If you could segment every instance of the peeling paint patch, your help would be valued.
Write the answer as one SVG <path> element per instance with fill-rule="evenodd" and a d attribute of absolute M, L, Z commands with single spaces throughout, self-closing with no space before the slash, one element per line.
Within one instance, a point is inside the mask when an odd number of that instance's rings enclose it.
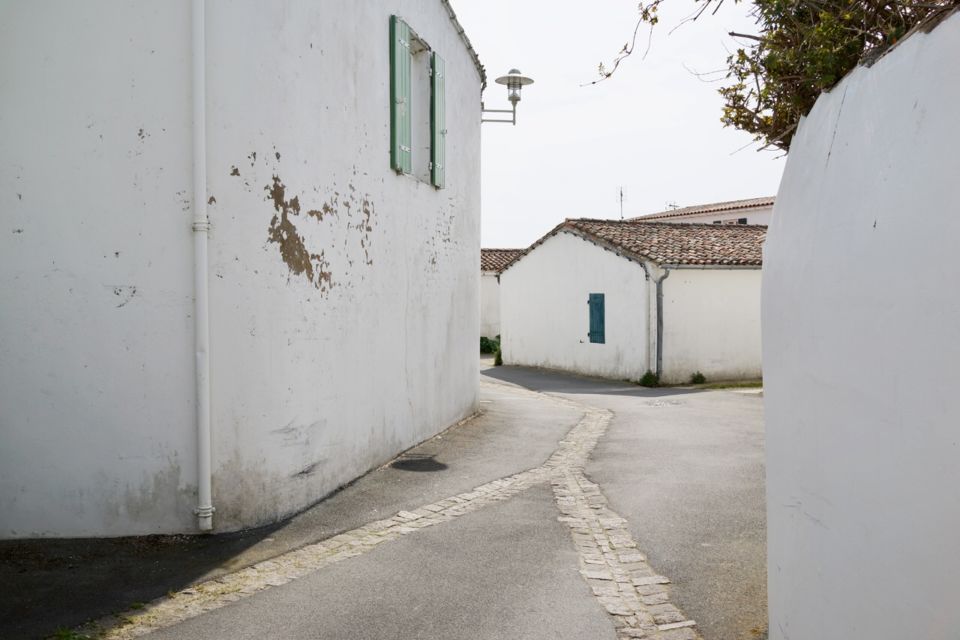
<path fill-rule="evenodd" d="M 212 205 L 216 204 L 216 199 L 214 196 L 210 196 L 208 200 L 208 205 Z"/>
<path fill-rule="evenodd" d="M 354 184 L 345 185 L 345 194 L 335 187 L 315 186 L 295 195 L 284 183 L 280 176 L 279 165 L 281 154 L 274 145 L 270 151 L 259 154 L 253 150 L 247 157 L 253 167 L 258 156 L 273 167 L 270 180 L 262 189 L 266 194 L 265 199 L 274 205 L 267 231 L 267 245 L 276 244 L 289 273 L 288 278 L 301 277 L 308 281 L 326 297 L 333 286 L 351 288 L 354 281 L 364 275 L 352 273 L 355 264 L 370 267 L 373 263 L 372 239 L 375 225 L 375 205 L 369 193 L 361 193 Z M 317 194 L 328 194 L 319 203 L 309 208 L 300 199 L 306 198 L 310 191 Z M 300 225 L 309 223 L 309 219 L 325 226 L 306 229 Z M 242 180 L 244 191 L 254 193 L 249 180 Z M 236 165 L 231 165 L 231 175 L 239 177 L 240 173 Z M 340 277 L 335 279 L 333 275 L 335 269 Z"/>
<path fill-rule="evenodd" d="M 276 213 L 271 220 L 268 232 L 268 241 L 279 245 L 281 257 L 293 275 L 302 275 L 318 289 L 326 292 L 333 284 L 328 262 L 323 251 L 319 253 L 312 253 L 306 248 L 303 236 L 299 234 L 291 219 L 300 215 L 299 196 L 286 199 L 286 188 L 278 176 L 274 175 L 271 184 L 263 188 L 273 202 Z"/>
<path fill-rule="evenodd" d="M 319 221 L 322 221 L 324 217 L 332 214 L 336 214 L 336 210 L 332 204 L 328 202 L 323 204 L 319 210 L 315 209 L 307 211 L 307 215 L 315 218 Z"/>

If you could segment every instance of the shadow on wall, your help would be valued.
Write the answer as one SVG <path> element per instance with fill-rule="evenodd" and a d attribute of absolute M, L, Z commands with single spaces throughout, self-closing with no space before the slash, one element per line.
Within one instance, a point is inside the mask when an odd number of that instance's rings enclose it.
<path fill-rule="evenodd" d="M 41 539 L 0 541 L 0 583 L 7 586 L 0 593 L 0 638 L 46 638 L 61 628 L 72 628 L 89 620 L 124 610 L 136 603 L 145 603 L 185 587 L 223 565 L 231 571 L 230 559 L 263 540 L 280 527 L 283 523 L 250 531 L 204 536 L 172 535 L 95 539 Z"/>

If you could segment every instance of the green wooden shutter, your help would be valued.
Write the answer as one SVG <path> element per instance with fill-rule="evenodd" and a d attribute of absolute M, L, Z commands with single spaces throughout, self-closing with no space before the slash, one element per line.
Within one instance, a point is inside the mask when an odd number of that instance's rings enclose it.
<path fill-rule="evenodd" d="M 431 61 L 431 183 L 438 188 L 443 188 L 445 184 L 445 144 L 446 136 L 445 113 L 445 67 L 444 60 L 434 51 Z"/>
<path fill-rule="evenodd" d="M 591 293 L 588 298 L 589 312 L 589 337 L 591 343 L 605 343 L 605 296 L 601 293 Z"/>
<path fill-rule="evenodd" d="M 410 28 L 399 16 L 390 16 L 390 72 L 391 124 L 391 168 L 400 173 L 408 173 L 412 170 L 411 147 L 411 71 Z"/>

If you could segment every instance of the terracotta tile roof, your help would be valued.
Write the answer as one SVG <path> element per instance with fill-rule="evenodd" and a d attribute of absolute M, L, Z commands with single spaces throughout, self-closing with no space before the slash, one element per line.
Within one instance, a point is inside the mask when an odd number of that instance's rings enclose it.
<path fill-rule="evenodd" d="M 629 219 L 645 221 L 689 216 L 709 213 L 762 208 L 772 206 L 776 200 L 774 196 L 765 197 L 730 201 L 684 207 L 632 218 Z"/>
<path fill-rule="evenodd" d="M 685 223 L 648 222 L 586 219 L 568 219 L 536 242 L 505 268 L 510 267 L 549 238 L 561 232 L 574 234 L 635 261 L 650 261 L 663 266 L 676 265 L 762 266 L 762 247 L 768 227 L 761 225 L 726 225 Z"/>
<path fill-rule="evenodd" d="M 493 248 L 489 249 L 481 249 L 481 271 L 500 272 L 515 259 L 524 253 L 526 249 L 506 249 Z"/>

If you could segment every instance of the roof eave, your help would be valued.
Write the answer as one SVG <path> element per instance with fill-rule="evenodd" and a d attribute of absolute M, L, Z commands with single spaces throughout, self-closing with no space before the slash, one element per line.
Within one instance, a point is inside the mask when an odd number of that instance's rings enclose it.
<path fill-rule="evenodd" d="M 487 79 L 485 69 L 480 60 L 478 55 L 465 31 L 459 21 L 449 1 L 450 0 L 441 0 L 442 5 L 446 8 L 448 15 L 455 29 L 463 42 L 472 58 L 476 69 L 481 80 L 481 94 L 487 86 Z"/>

